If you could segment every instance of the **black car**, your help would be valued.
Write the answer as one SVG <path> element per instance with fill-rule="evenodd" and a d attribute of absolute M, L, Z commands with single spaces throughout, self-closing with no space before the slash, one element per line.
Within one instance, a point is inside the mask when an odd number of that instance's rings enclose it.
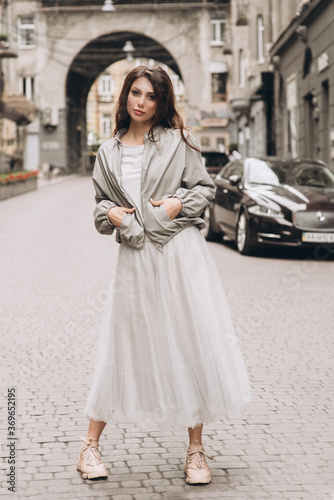
<path fill-rule="evenodd" d="M 226 153 L 221 151 L 220 150 L 202 146 L 201 148 L 201 152 L 203 163 L 211 177 L 215 177 L 219 173 L 223 166 L 224 166 L 230 161 Z"/>
<path fill-rule="evenodd" d="M 284 245 L 298 247 L 320 245 L 334 245 L 334 173 L 324 162 L 302 159 L 284 159 L 276 157 L 254 157 L 240 159 L 229 163 L 221 169 L 214 179 L 217 189 L 215 199 L 202 215 L 208 224 L 204 233 L 207 240 L 221 240 L 223 235 L 235 240 L 240 254 L 250 254 L 261 245 Z"/>

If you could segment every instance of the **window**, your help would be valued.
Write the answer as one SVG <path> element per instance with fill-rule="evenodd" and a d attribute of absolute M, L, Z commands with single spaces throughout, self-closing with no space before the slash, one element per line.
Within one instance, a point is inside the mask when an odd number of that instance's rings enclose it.
<path fill-rule="evenodd" d="M 264 30 L 263 19 L 262 15 L 258 15 L 257 18 L 257 58 L 258 62 L 264 62 Z"/>
<path fill-rule="evenodd" d="M 95 135 L 93 131 L 88 131 L 87 136 L 87 142 L 88 146 L 92 146 L 94 144 L 95 140 Z"/>
<path fill-rule="evenodd" d="M 25 76 L 25 77 L 21 77 L 19 81 L 20 88 L 19 90 L 21 95 L 25 95 L 28 100 L 34 100 L 35 88 L 34 76 Z"/>
<path fill-rule="evenodd" d="M 103 114 L 102 119 L 102 136 L 106 137 L 111 135 L 111 114 L 109 113 L 105 114 Z"/>
<path fill-rule="evenodd" d="M 175 96 L 177 101 L 179 101 L 184 93 L 184 88 L 182 80 L 181 80 L 177 74 L 171 74 L 170 77 L 173 85 Z"/>
<path fill-rule="evenodd" d="M 99 92 L 100 100 L 106 102 L 112 101 L 112 97 L 114 93 L 114 83 L 112 77 L 109 73 L 104 73 L 99 79 Z"/>
<path fill-rule="evenodd" d="M 200 141 L 201 145 L 201 146 L 208 147 L 210 146 L 210 141 L 209 137 L 201 137 Z"/>
<path fill-rule="evenodd" d="M 227 165 L 225 169 L 224 167 L 220 173 L 220 176 L 224 179 L 228 179 L 232 175 L 238 175 L 239 179 L 241 180 L 243 173 L 243 162 L 241 161 L 234 161 L 234 162 Z"/>
<path fill-rule="evenodd" d="M 106 94 L 108 94 L 112 92 L 112 86 L 111 75 L 103 75 L 101 78 L 101 93 Z"/>
<path fill-rule="evenodd" d="M 93 121 L 94 112 L 95 108 L 95 103 L 89 102 L 88 100 L 86 108 L 86 118 L 87 124 L 91 125 Z"/>
<path fill-rule="evenodd" d="M 224 151 L 225 147 L 225 138 L 223 137 L 218 137 L 216 140 L 216 145 L 218 149 Z"/>
<path fill-rule="evenodd" d="M 246 72 L 244 53 L 243 49 L 240 49 L 239 52 L 239 87 L 243 88 L 244 86 L 245 88 Z"/>
<path fill-rule="evenodd" d="M 215 102 L 226 101 L 226 86 L 227 74 L 225 73 L 211 73 L 212 98 L 212 102 Z"/>
<path fill-rule="evenodd" d="M 34 16 L 20 16 L 18 19 L 18 40 L 19 48 L 35 48 L 35 23 Z"/>
<path fill-rule="evenodd" d="M 298 122 L 298 94 L 296 74 L 290 75 L 286 81 L 286 121 L 287 121 L 285 129 L 285 143 L 287 146 L 287 152 L 292 154 L 292 156 L 296 157 L 298 153 L 298 129 L 299 131 Z M 314 144 L 313 129 L 314 122 L 312 115 L 313 106 L 311 104 L 312 95 L 309 95 L 309 105 L 308 112 L 305 117 L 305 125 L 309 122 L 311 135 L 309 135 L 306 142 L 312 149 Z M 311 149 L 308 154 L 309 156 L 313 153 Z"/>
<path fill-rule="evenodd" d="M 229 176 L 234 175 L 236 175 L 241 179 L 243 175 L 243 162 L 241 161 L 235 161 L 231 166 L 229 173 Z"/>
<path fill-rule="evenodd" d="M 215 45 L 220 46 L 224 44 L 225 38 L 226 23 L 226 19 L 213 19 L 215 20 L 211 20 L 211 45 Z"/>

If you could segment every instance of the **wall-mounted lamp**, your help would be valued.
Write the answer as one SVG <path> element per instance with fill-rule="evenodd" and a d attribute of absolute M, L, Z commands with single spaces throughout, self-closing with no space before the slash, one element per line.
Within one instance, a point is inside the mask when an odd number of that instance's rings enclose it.
<path fill-rule="evenodd" d="M 304 43 L 307 43 L 307 26 L 303 25 L 299 25 L 296 29 L 296 32 L 301 39 Z"/>
<path fill-rule="evenodd" d="M 126 53 L 126 59 L 128 62 L 132 62 L 133 61 L 133 57 L 132 54 L 135 50 L 135 49 L 131 41 L 129 39 L 125 44 L 122 50 L 123 51 Z"/>
<path fill-rule="evenodd" d="M 319 105 L 319 101 L 318 96 L 314 93 L 313 92 L 311 99 L 311 104 L 313 108 L 312 112 L 312 116 L 314 120 L 319 120 L 320 112 Z"/>
<path fill-rule="evenodd" d="M 281 58 L 280 56 L 276 55 L 271 58 L 271 62 L 276 70 L 278 70 L 280 66 Z"/>
<path fill-rule="evenodd" d="M 105 12 L 115 12 L 116 10 L 115 6 L 113 5 L 113 1 L 111 0 L 105 0 L 104 5 L 103 5 L 101 10 Z"/>
<path fill-rule="evenodd" d="M 311 101 L 313 107 L 317 107 L 318 105 L 318 99 L 317 95 L 313 94 L 313 98 L 312 96 Z"/>

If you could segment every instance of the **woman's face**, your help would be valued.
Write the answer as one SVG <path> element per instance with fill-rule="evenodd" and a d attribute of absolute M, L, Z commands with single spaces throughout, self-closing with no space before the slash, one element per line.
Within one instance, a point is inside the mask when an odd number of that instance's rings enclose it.
<path fill-rule="evenodd" d="M 131 118 L 131 120 L 139 124 L 151 124 L 156 113 L 157 97 L 150 81 L 144 77 L 140 77 L 134 81 L 130 89 L 127 101 L 127 110 Z"/>

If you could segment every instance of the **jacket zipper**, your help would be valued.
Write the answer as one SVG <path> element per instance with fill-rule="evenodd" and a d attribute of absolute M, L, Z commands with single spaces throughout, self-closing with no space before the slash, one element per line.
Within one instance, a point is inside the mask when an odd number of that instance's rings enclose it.
<path fill-rule="evenodd" d="M 145 170 L 144 168 L 145 162 L 147 155 L 147 143 L 145 143 L 144 147 L 142 163 L 141 180 L 141 185 L 140 190 L 141 198 L 140 196 L 141 202 L 141 210 L 143 214 L 143 200 L 142 193 L 144 176 L 145 176 L 147 168 Z M 135 203 L 134 202 L 128 194 L 123 190 L 122 185 L 122 174 L 121 163 L 123 151 L 122 148 L 122 144 L 120 144 L 121 150 L 121 154 L 119 160 L 120 184 L 119 182 L 120 188 L 121 190 L 124 195 L 125 198 L 129 200 L 134 207 L 135 207 Z M 140 209 L 137 214 L 141 222 L 145 234 L 144 223 L 144 219 L 141 214 Z M 163 252 L 163 245 L 162 245 L 151 240 L 156 247 L 159 251 Z"/>
<path fill-rule="evenodd" d="M 143 154 L 142 164 L 141 181 L 141 205 L 143 216 L 143 227 L 144 225 L 144 217 L 143 202 L 143 198 L 142 194 L 143 190 L 143 185 L 144 179 L 146 175 L 148 166 L 145 169 L 147 155 L 148 145 L 147 141 L 145 142 Z M 151 240 L 156 247 L 159 251 L 163 252 L 163 248 L 162 245 Z"/>
<path fill-rule="evenodd" d="M 120 181 L 119 185 L 121 190 L 124 195 L 125 198 L 128 199 L 134 208 L 136 206 L 133 199 L 131 198 L 129 194 L 124 191 L 122 187 L 122 171 L 121 166 L 122 156 L 123 152 L 122 145 L 120 145 L 121 150 L 121 154 L 119 158 L 119 167 L 120 177 Z M 144 222 L 141 214 L 140 211 L 137 210 L 137 215 L 139 218 L 143 226 L 144 226 Z M 142 177 L 141 179 L 141 184 L 142 182 Z M 142 196 L 141 198 L 141 203 L 142 201 Z M 145 151 L 145 146 L 144 149 Z"/>
<path fill-rule="evenodd" d="M 140 186 L 141 194 L 141 208 L 143 216 L 143 223 L 144 223 L 143 196 L 142 198 L 143 188 L 143 183 L 145 175 L 146 175 L 147 167 L 145 169 L 147 155 L 147 151 L 148 147 L 146 142 L 145 142 L 142 160 L 141 182 L 141 188 Z"/>

